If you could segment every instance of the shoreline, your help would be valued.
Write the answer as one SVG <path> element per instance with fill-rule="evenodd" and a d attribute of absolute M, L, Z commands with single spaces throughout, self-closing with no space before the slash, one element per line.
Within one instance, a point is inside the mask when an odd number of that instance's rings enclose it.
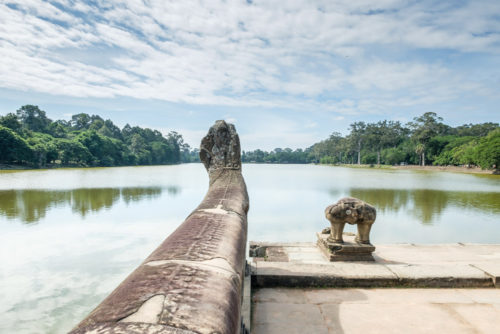
<path fill-rule="evenodd" d="M 499 175 L 499 170 L 494 170 L 482 169 L 479 167 L 473 167 L 451 166 L 434 166 L 430 165 L 426 166 L 412 165 L 406 165 L 402 166 L 398 165 L 373 165 L 363 164 L 359 165 L 355 164 L 344 164 L 334 165 L 330 164 L 326 166 L 334 166 L 352 168 L 382 169 L 403 170 L 425 171 L 440 172 L 446 172 L 463 173 L 470 174 L 493 175 Z"/>
<path fill-rule="evenodd" d="M 359 165 L 355 164 L 314 164 L 320 166 L 328 166 L 337 167 L 356 168 L 379 169 L 408 170 L 423 171 L 430 171 L 439 172 L 439 171 L 460 173 L 488 175 L 499 175 L 500 171 L 496 170 L 481 169 L 480 167 L 443 166 L 432 166 L 406 165 L 402 166 L 398 165 L 373 165 L 363 164 Z M 48 165 L 41 168 L 35 168 L 24 165 L 4 164 L 0 164 L 0 171 L 5 170 L 15 171 L 16 170 L 40 170 L 47 169 L 70 168 L 96 168 L 96 166 L 88 167 L 90 166 L 60 165 Z M 167 166 L 165 165 L 135 165 L 138 166 Z M 129 166 L 105 166 L 110 168 L 117 167 L 131 167 Z M 286 164 L 277 164 L 280 165 L 288 165 Z M 168 164 L 172 166 L 176 164 Z M 179 163 L 182 164 L 189 164 L 187 163 Z"/>
<path fill-rule="evenodd" d="M 432 171 L 436 171 L 455 172 L 459 173 L 478 174 L 494 175 L 498 175 L 498 171 L 494 170 L 481 169 L 480 167 L 471 167 L 449 166 L 426 166 L 410 165 L 405 166 L 390 166 L 396 169 L 409 170 Z"/>
<path fill-rule="evenodd" d="M 4 164 L 0 164 L 0 171 L 33 170 L 38 170 L 59 169 L 64 169 L 79 168 L 77 169 L 86 168 L 90 169 L 93 168 L 111 168 L 128 167 L 161 166 L 169 166 L 183 164 L 189 164 L 192 162 L 187 162 L 185 163 L 166 164 L 160 165 L 130 165 L 108 166 L 88 166 L 66 165 L 48 165 L 39 168 L 22 165 Z"/>

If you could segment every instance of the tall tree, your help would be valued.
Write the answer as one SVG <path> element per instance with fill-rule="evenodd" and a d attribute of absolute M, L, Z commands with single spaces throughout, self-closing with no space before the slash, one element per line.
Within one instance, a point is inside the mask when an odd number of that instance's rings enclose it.
<path fill-rule="evenodd" d="M 2 125 L 5 127 L 9 128 L 17 133 L 21 132 L 22 125 L 18 120 L 17 116 L 16 115 L 12 113 L 8 113 L 7 115 L 0 117 L 0 125 Z"/>
<path fill-rule="evenodd" d="M 410 122 L 408 125 L 412 130 L 412 138 L 420 145 L 417 145 L 416 153 L 419 154 L 421 166 L 425 166 L 425 157 L 426 147 L 432 137 L 445 132 L 446 126 L 441 122 L 443 119 L 433 112 L 425 112 L 422 116 L 414 118 L 414 122 Z"/>
<path fill-rule="evenodd" d="M 498 128 L 499 124 L 498 123 L 486 122 L 487 123 L 473 124 L 465 124 L 456 128 L 455 131 L 458 136 L 469 136 L 482 137 L 486 136 L 490 132 Z"/>
<path fill-rule="evenodd" d="M 8 162 L 6 163 L 27 161 L 31 159 L 32 152 L 27 142 L 11 129 L 0 125 L 0 162 Z"/>
<path fill-rule="evenodd" d="M 70 123 L 73 128 L 77 130 L 84 130 L 89 129 L 89 127 L 92 121 L 90 115 L 89 115 L 85 113 L 78 113 L 80 114 L 73 115 L 71 119 Z"/>
<path fill-rule="evenodd" d="M 48 133 L 54 137 L 61 138 L 65 138 L 70 130 L 70 126 L 69 123 L 63 120 L 58 120 L 56 121 L 51 123 L 48 128 Z"/>
<path fill-rule="evenodd" d="M 385 120 L 375 123 L 371 123 L 367 124 L 366 129 L 366 136 L 367 146 L 376 151 L 377 155 L 377 164 L 380 165 L 381 153 L 382 150 L 391 147 L 395 147 L 399 144 L 405 139 L 407 131 L 401 126 L 400 122 L 396 121 L 389 121 Z"/>
<path fill-rule="evenodd" d="M 45 111 L 39 109 L 39 107 L 34 105 L 25 105 L 16 111 L 17 116 L 24 128 L 26 128 L 32 131 L 39 132 L 47 132 L 48 126 L 50 125 L 51 121 L 46 115 Z"/>
<path fill-rule="evenodd" d="M 366 133 L 366 126 L 365 122 L 355 122 L 350 125 L 351 132 L 350 132 L 349 136 L 348 136 L 351 143 L 351 145 L 357 153 L 357 164 L 360 165 L 361 163 L 361 154 L 362 144 L 365 139 Z"/>

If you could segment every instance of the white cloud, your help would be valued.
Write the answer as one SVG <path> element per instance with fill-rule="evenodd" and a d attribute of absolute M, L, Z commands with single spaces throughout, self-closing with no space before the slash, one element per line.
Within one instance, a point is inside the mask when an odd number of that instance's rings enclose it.
<path fill-rule="evenodd" d="M 380 112 L 399 103 L 403 106 L 413 106 L 451 100 L 464 94 L 498 94 L 485 83 L 472 82 L 466 73 L 428 57 L 406 57 L 415 50 L 496 55 L 500 52 L 500 23 L 497 19 L 500 9 L 498 2 L 476 1 L 460 5 L 443 2 L 406 3 L 398 1 L 266 1 L 248 4 L 244 1 L 212 2 L 151 0 L 146 4 L 131 0 L 109 1 L 99 7 L 78 2 L 57 1 L 58 5 L 34 0 L 28 0 L 14 6 L 4 3 L 0 4 L 0 87 L 78 97 L 110 97 L 123 96 L 195 104 L 277 107 L 332 110 L 345 115 L 361 112 Z M 92 55 L 88 57 L 73 56 L 78 53 Z"/>

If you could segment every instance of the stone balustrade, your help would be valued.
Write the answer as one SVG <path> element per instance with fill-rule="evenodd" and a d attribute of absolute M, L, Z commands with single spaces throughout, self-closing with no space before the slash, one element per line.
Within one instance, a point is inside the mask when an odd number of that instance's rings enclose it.
<path fill-rule="evenodd" d="M 234 126 L 218 120 L 201 142 L 200 157 L 209 174 L 209 190 L 201 203 L 171 235 L 94 310 L 72 330 L 72 334 L 83 333 L 205 333 L 234 334 L 240 332 L 240 318 L 247 232 L 247 216 L 249 201 L 245 183 L 241 173 L 241 163 L 239 139 Z"/>

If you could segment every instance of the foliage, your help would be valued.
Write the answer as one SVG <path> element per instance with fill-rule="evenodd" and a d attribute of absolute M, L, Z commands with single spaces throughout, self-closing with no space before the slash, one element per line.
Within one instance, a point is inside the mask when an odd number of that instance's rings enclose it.
<path fill-rule="evenodd" d="M 38 106 L 30 105 L 25 105 L 16 111 L 18 119 L 24 128 L 32 131 L 39 132 L 46 132 L 48 127 L 51 122 L 51 120 L 46 117 L 46 111 L 40 110 Z"/>
<path fill-rule="evenodd" d="M 446 137 L 438 137 L 434 139 L 434 141 L 442 144 L 438 146 L 438 151 L 439 153 L 433 163 L 436 165 L 453 165 L 468 164 L 467 160 L 469 160 L 466 155 L 470 156 L 470 148 L 475 147 L 475 138 L 470 136 L 459 137 L 457 136 L 450 136 Z M 443 143 L 445 143 L 444 147 L 441 147 Z"/>
<path fill-rule="evenodd" d="M 32 151 L 26 141 L 17 134 L 11 129 L 0 125 L 0 162 L 5 163 L 21 163 L 30 160 L 32 155 Z"/>
<path fill-rule="evenodd" d="M 98 166 L 169 164 L 198 161 L 197 150 L 192 150 L 183 140 L 182 135 L 176 132 L 171 132 L 164 136 L 160 131 L 128 125 L 121 129 L 110 120 L 105 120 L 97 115 L 90 115 L 83 113 L 73 115 L 70 121 L 59 120 L 53 121 L 49 119 L 44 111 L 33 105 L 26 105 L 18 109 L 16 114 L 12 113 L 0 117 L 0 161 L 4 163 L 14 163 L 28 165 L 36 167 L 43 167 L 47 165 Z"/>
<path fill-rule="evenodd" d="M 497 123 L 468 124 L 453 128 L 443 123 L 441 117 L 434 113 L 427 113 L 415 118 L 413 122 L 403 125 L 399 122 L 386 120 L 373 123 L 356 122 L 350 125 L 350 132 L 345 137 L 337 132 L 332 133 L 329 138 L 319 142 L 304 150 L 295 150 L 278 148 L 269 152 L 258 150 L 243 152 L 242 158 L 243 162 L 270 163 L 310 163 L 333 164 L 387 164 L 391 165 L 408 164 L 420 164 L 431 163 L 437 165 L 475 165 L 484 168 L 495 168 L 499 167 L 500 143 L 500 129 Z"/>
<path fill-rule="evenodd" d="M 403 149 L 399 148 L 395 147 L 397 148 L 392 147 L 384 150 L 381 153 L 381 158 L 386 164 L 393 165 L 401 164 L 403 162 L 404 164 L 406 155 Z"/>
<path fill-rule="evenodd" d="M 22 124 L 18 121 L 18 119 L 16 115 L 12 113 L 8 113 L 8 114 L 2 117 L 0 117 L 0 125 L 5 126 L 3 127 L 9 128 L 17 133 L 20 133 L 22 128 Z"/>
<path fill-rule="evenodd" d="M 92 155 L 88 149 L 81 142 L 74 140 L 67 139 L 63 138 L 64 139 L 56 139 L 56 146 L 58 151 L 61 164 L 66 165 L 86 165 L 88 161 L 92 161 Z"/>
<path fill-rule="evenodd" d="M 59 120 L 53 121 L 49 119 L 44 111 L 33 105 L 26 105 L 14 112 L 0 117 L 0 162 L 22 164 L 37 167 L 42 167 L 48 164 L 80 166 L 106 166 L 171 164 L 183 162 L 199 162 L 199 151 L 188 146 L 179 133 L 172 131 L 165 136 L 159 131 L 127 124 L 121 129 L 110 120 L 106 120 L 97 115 L 90 115 L 83 113 L 73 115 L 70 121 Z M 442 123 L 443 119 L 435 113 L 428 112 L 403 126 L 400 122 L 386 120 L 373 123 L 355 122 L 350 125 L 349 133 L 345 136 L 337 132 L 332 133 L 328 138 L 305 149 L 276 148 L 269 152 L 258 149 L 253 151 L 242 151 L 242 162 L 271 163 L 376 164 L 391 164 L 475 165 L 484 168 L 498 168 L 500 161 L 500 129 L 498 123 L 466 124 L 454 128 Z"/>
<path fill-rule="evenodd" d="M 282 163 L 286 164 L 291 163 L 308 163 L 313 161 L 314 157 L 310 150 L 306 150 L 298 149 L 294 151 L 289 148 L 281 149 L 283 148 L 277 148 L 270 152 L 266 152 L 259 149 L 252 151 L 242 152 L 242 162 L 265 163 Z"/>
<path fill-rule="evenodd" d="M 350 125 L 351 130 L 348 136 L 348 141 L 351 149 L 357 152 L 357 163 L 360 164 L 361 162 L 361 151 L 363 142 L 367 139 L 367 130 L 365 122 L 355 122 Z"/>
<path fill-rule="evenodd" d="M 474 156 L 474 164 L 478 165 L 484 169 L 489 168 L 499 168 L 500 164 L 500 130 L 497 126 L 497 129 L 490 131 L 488 135 L 480 139 L 478 144 L 475 149 Z"/>
<path fill-rule="evenodd" d="M 420 164 L 425 166 L 426 162 L 425 154 L 427 149 L 428 144 L 432 138 L 438 135 L 446 134 L 448 127 L 441 122 L 443 119 L 433 112 L 425 112 L 422 116 L 414 118 L 414 122 L 407 123 L 412 131 L 411 133 L 411 137 L 417 144 L 416 148 L 416 152 L 420 157 Z"/>

